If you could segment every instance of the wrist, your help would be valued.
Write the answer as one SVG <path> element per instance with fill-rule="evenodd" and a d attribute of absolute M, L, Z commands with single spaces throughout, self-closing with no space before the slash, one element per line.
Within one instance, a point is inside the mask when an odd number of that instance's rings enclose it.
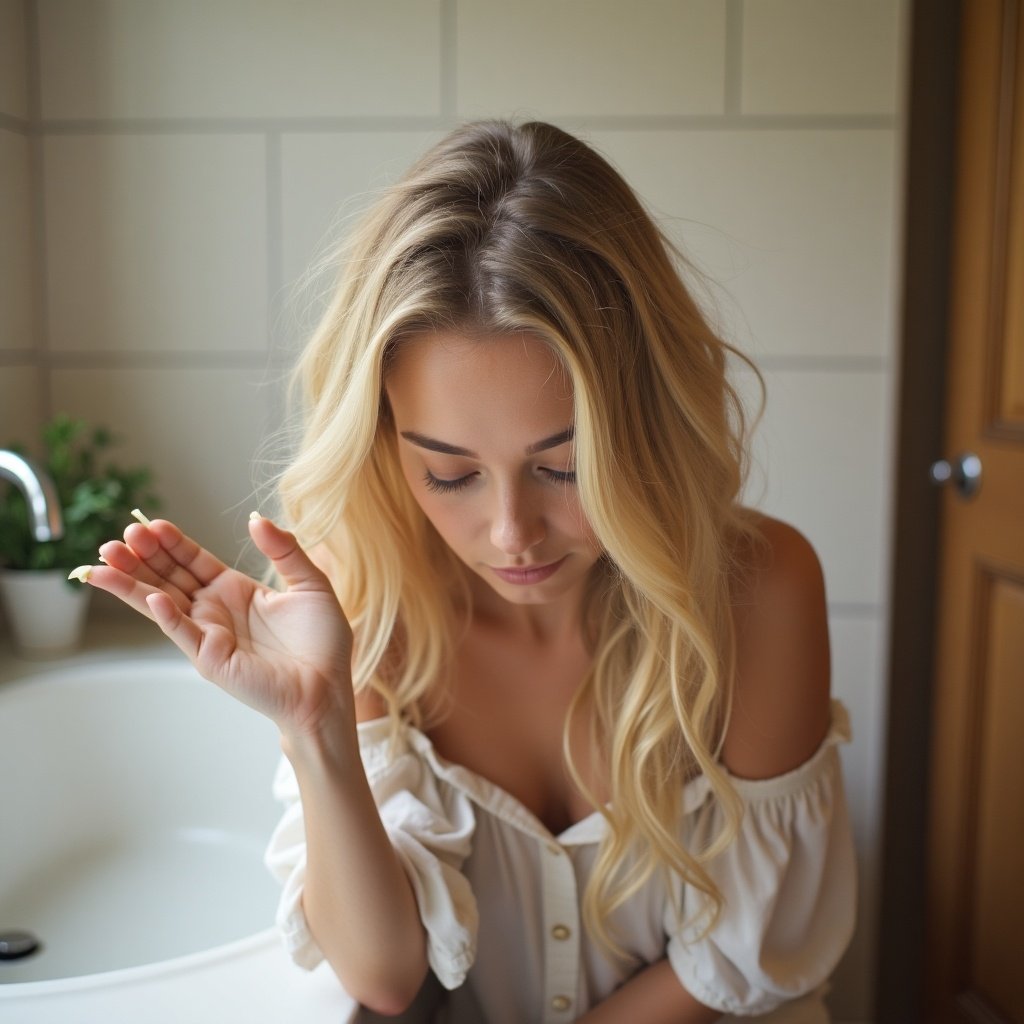
<path fill-rule="evenodd" d="M 308 772 L 345 773 L 357 768 L 361 771 L 362 767 L 354 718 L 350 716 L 321 721 L 313 730 L 280 730 L 280 748 L 298 774 Z"/>

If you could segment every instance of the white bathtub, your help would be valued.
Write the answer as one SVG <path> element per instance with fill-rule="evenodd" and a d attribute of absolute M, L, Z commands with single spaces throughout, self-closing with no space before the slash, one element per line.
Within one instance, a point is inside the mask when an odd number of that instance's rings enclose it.
<path fill-rule="evenodd" d="M 35 934 L 41 949 L 24 959 L 0 961 L 0 1021 L 22 1024 L 109 1024 L 119 1022 L 336 1020 L 340 991 L 328 968 L 307 975 L 289 962 L 272 927 L 278 888 L 262 863 L 263 849 L 280 812 L 269 789 L 280 750 L 274 726 L 200 678 L 182 658 L 74 661 L 0 682 L 0 932 L 17 930 Z"/>

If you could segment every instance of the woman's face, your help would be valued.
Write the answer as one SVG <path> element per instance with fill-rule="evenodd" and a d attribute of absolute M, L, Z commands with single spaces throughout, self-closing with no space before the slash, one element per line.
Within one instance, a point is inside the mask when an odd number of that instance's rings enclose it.
<path fill-rule="evenodd" d="M 573 405 L 571 383 L 547 345 L 525 334 L 473 337 L 442 333 L 422 335 L 401 344 L 384 384 L 396 426 L 401 465 L 412 494 L 432 524 L 463 563 L 501 597 L 516 604 L 545 604 L 578 595 L 601 551 L 580 509 L 575 486 L 572 437 Z"/>

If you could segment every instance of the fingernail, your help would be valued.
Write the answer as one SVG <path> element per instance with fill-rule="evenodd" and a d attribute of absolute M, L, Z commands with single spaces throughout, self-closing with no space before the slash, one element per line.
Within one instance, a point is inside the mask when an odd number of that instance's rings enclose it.
<path fill-rule="evenodd" d="M 98 561 L 104 564 L 109 564 L 106 560 L 102 555 L 98 555 Z"/>
<path fill-rule="evenodd" d="M 259 519 L 263 518 L 260 512 L 255 510 L 250 513 L 249 519 L 252 521 L 261 520 Z"/>
<path fill-rule="evenodd" d="M 72 570 L 68 576 L 69 580 L 73 579 L 84 583 L 88 580 L 93 569 L 92 565 L 82 565 Z"/>
<path fill-rule="evenodd" d="M 137 508 L 132 510 L 131 511 L 131 515 L 137 519 L 142 524 L 147 526 L 151 524 L 151 520 Z"/>

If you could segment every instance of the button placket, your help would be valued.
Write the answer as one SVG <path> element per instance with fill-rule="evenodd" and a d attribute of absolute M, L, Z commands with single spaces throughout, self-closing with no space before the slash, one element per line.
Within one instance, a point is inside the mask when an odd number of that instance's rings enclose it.
<path fill-rule="evenodd" d="M 572 859 L 562 847 L 548 842 L 546 850 L 541 852 L 544 929 L 544 963 L 545 971 L 543 1019 L 546 1024 L 564 1024 L 578 1016 L 580 1009 L 577 1005 L 579 986 L 579 911 L 576 875 Z"/>

